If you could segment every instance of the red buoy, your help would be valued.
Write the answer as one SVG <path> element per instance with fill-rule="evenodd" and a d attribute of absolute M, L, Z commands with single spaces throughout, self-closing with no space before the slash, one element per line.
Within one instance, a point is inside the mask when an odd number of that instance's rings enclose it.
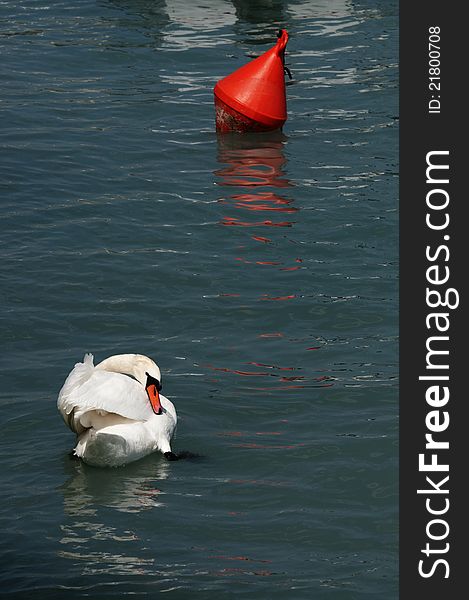
<path fill-rule="evenodd" d="M 219 132 L 236 131 L 240 132 L 255 131 L 270 131 L 281 128 L 287 119 L 284 71 L 284 54 L 288 39 L 288 34 L 286 30 L 281 30 L 276 45 L 260 56 L 219 81 L 214 88 L 216 115 L 216 127 Z"/>

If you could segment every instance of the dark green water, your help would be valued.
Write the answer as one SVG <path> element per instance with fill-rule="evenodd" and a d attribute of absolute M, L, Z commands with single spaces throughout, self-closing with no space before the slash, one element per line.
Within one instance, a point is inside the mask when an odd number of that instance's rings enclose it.
<path fill-rule="evenodd" d="M 397 2 L 277 2 L 82 0 L 55 2 L 17 0 L 0 3 L 1 136 L 0 140 L 2 351 L 0 486 L 1 490 L 0 597 L 24 599 L 152 597 L 160 593 L 176 599 L 393 599 L 397 597 L 397 134 Z M 139 352 L 153 357 L 162 369 L 165 394 L 175 402 L 180 419 L 174 449 L 201 455 L 169 464 L 156 454 L 119 470 L 91 469 L 67 457 L 74 440 L 56 410 L 57 393 L 70 369 L 89 350 L 99 360 L 119 352 Z M 295 79 L 287 88 L 289 118 L 282 135 L 216 137 L 212 89 L 217 80 L 272 46 L 280 25 L 290 32 L 287 61 Z"/>

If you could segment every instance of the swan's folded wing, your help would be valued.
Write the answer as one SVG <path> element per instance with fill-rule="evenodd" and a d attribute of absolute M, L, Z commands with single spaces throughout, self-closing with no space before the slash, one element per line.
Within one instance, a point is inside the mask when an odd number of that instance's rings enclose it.
<path fill-rule="evenodd" d="M 110 413 L 114 413 L 133 420 L 146 421 L 152 416 L 153 412 L 145 391 L 140 383 L 126 375 L 93 369 L 91 375 L 79 385 L 69 387 L 64 391 L 66 383 L 59 396 L 59 407 L 63 415 L 69 415 L 74 411 L 75 415 L 82 415 L 89 411 L 96 410 L 102 410 Z"/>

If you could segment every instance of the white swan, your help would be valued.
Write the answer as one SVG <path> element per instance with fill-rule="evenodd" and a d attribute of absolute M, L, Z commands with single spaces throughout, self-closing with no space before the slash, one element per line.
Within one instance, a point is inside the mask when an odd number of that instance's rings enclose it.
<path fill-rule="evenodd" d="M 170 441 L 176 428 L 177 418 L 175 407 L 171 401 L 159 394 L 161 387 L 161 375 L 159 367 L 148 357 L 137 354 L 124 354 L 111 356 L 94 367 L 92 354 L 86 354 L 82 363 L 77 363 L 68 376 L 59 393 L 57 405 L 65 422 L 77 435 L 77 442 L 74 453 L 86 463 L 96 466 L 121 466 L 158 450 L 169 460 L 174 460 L 178 457 L 171 450 Z"/>

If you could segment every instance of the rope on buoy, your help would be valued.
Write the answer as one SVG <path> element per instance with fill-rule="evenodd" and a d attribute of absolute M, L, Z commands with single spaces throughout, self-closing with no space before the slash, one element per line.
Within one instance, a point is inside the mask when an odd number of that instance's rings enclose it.
<path fill-rule="evenodd" d="M 284 61 L 285 63 L 285 58 L 283 53 L 282 57 L 282 61 L 284 66 L 284 72 L 289 78 L 291 81 L 293 78 L 291 72 L 289 68 L 285 66 Z M 283 30 L 281 29 L 279 29 L 277 34 L 277 38 L 280 39 L 283 35 Z"/>

